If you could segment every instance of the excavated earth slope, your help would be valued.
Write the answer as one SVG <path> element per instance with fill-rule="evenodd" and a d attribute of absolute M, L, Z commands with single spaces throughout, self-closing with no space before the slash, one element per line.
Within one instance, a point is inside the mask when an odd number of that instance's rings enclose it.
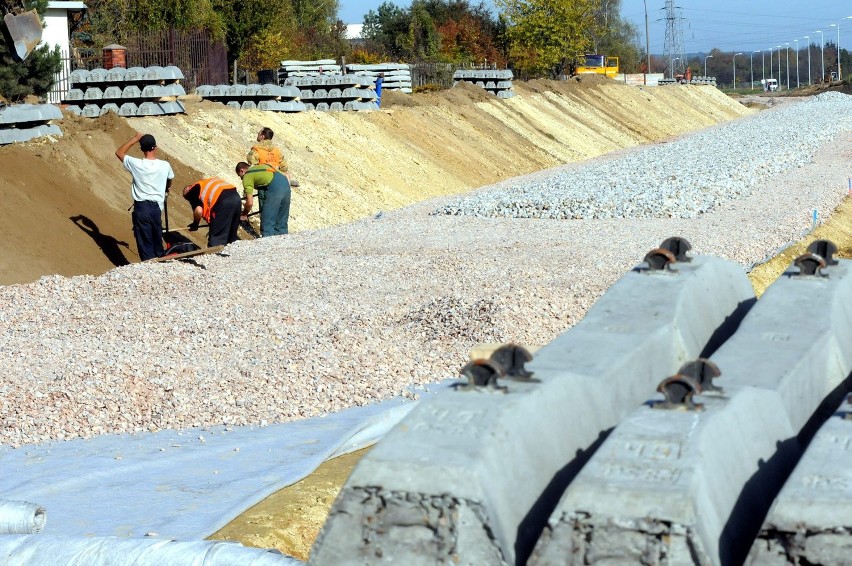
<path fill-rule="evenodd" d="M 66 116 L 61 125 L 65 135 L 61 139 L 0 148 L 0 192 L 5 204 L 0 210 L 0 284 L 30 282 L 45 274 L 100 274 L 117 265 L 138 261 L 130 223 L 129 177 L 112 153 L 137 130 L 156 135 L 163 157 L 173 162 L 176 188 L 206 176 L 217 175 L 237 184 L 233 165 L 244 157 L 261 126 L 271 127 L 301 187 L 294 192 L 290 227 L 296 231 L 334 225 L 438 196 L 458 193 L 514 176 L 648 142 L 654 142 L 753 112 L 710 87 L 636 89 L 606 81 L 585 79 L 582 83 L 539 81 L 517 84 L 518 97 L 503 102 L 470 85 L 434 94 L 409 96 L 387 92 L 384 111 L 369 113 L 318 113 L 285 114 L 234 110 L 212 102 L 188 102 L 187 115 L 126 120 L 111 114 L 96 120 Z M 179 196 L 172 195 L 170 217 L 174 225 L 188 224 L 187 206 Z"/>

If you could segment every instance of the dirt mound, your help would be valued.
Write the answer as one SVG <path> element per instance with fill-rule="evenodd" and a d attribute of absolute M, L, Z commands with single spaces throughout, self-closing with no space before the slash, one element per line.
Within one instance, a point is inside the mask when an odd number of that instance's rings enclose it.
<path fill-rule="evenodd" d="M 138 261 L 130 220 L 129 176 L 112 153 L 137 130 L 155 135 L 163 158 L 171 162 L 176 174 L 174 188 L 214 174 L 238 185 L 233 165 L 244 158 L 260 127 L 271 127 L 301 187 L 294 190 L 290 229 L 313 229 L 349 221 L 442 195 L 459 193 L 506 178 L 672 136 L 743 115 L 750 111 L 708 86 L 678 89 L 637 89 L 604 78 L 579 81 L 515 82 L 518 96 L 502 101 L 473 85 L 462 84 L 450 90 L 413 95 L 387 91 L 381 112 L 313 113 L 290 114 L 235 110 L 210 101 L 186 100 L 187 115 L 126 119 L 110 114 L 95 120 L 66 114 L 61 124 L 64 137 L 0 148 L 0 189 L 6 205 L 0 211 L 0 223 L 5 237 L 0 240 L 0 252 L 6 260 L 0 266 L 0 284 L 23 283 L 48 274 L 100 274 L 117 265 Z M 174 226 L 190 223 L 187 204 L 173 191 L 169 216 Z M 200 244 L 207 235 L 200 231 L 192 236 Z"/>

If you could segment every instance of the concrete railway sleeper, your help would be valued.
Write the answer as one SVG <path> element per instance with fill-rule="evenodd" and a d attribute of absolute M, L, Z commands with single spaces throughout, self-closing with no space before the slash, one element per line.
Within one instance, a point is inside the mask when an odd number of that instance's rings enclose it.
<path fill-rule="evenodd" d="M 749 311 L 736 333 L 712 355 L 701 371 L 686 368 L 661 384 L 664 400 L 650 402 L 631 413 L 616 428 L 566 490 L 535 549 L 529 564 L 667 564 L 735 565 L 744 563 L 768 510 L 811 439 L 850 388 L 852 328 L 852 260 L 832 260 L 833 245 L 819 241 L 767 290 L 756 306 Z M 803 503 L 817 493 L 790 486 L 770 516 L 762 537 L 772 539 L 761 547 L 777 553 L 780 530 L 806 542 L 808 525 L 822 533 L 829 526 L 848 530 L 834 531 L 835 560 L 802 562 L 800 554 L 795 563 L 850 564 L 849 427 L 835 419 L 814 447 L 815 459 L 837 439 L 846 439 L 833 449 L 848 460 L 845 473 L 839 460 L 830 467 L 846 477 L 846 492 L 834 491 L 834 497 L 847 496 L 845 504 L 823 493 L 824 518 L 816 508 L 817 502 Z M 814 466 L 805 464 L 798 482 L 823 477 Z M 755 551 L 764 564 L 779 564 L 768 558 L 772 553 Z M 828 513 L 829 505 L 845 508 L 841 513 Z M 843 427 L 845 436 L 833 430 Z"/>
<path fill-rule="evenodd" d="M 852 560 L 852 394 L 844 401 L 833 416 L 821 427 L 775 501 L 752 548 L 747 563 L 756 566 L 783 566 L 789 564 L 820 564 L 826 566 L 848 565 Z"/>
<path fill-rule="evenodd" d="M 684 362 L 710 353 L 730 336 L 755 300 L 750 283 L 739 264 L 713 257 L 687 257 L 688 243 L 672 239 L 650 253 L 645 263 L 627 273 L 598 300 L 582 321 L 539 351 L 528 367 L 533 376 L 517 367 L 525 355 L 515 350 L 502 354 L 514 367 L 512 380 L 503 380 L 505 361 L 479 362 L 465 368 L 470 384 L 420 404 L 358 464 L 338 497 L 311 554 L 311 564 L 523 564 L 535 544 L 561 493 L 612 428 L 650 395 L 662 376 L 673 374 Z"/>

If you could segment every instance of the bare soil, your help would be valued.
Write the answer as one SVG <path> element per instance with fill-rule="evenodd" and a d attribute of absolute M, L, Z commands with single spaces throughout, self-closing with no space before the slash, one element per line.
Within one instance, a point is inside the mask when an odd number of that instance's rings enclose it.
<path fill-rule="evenodd" d="M 244 158 L 260 127 L 271 127 L 301 187 L 294 192 L 290 226 L 293 231 L 321 228 L 412 204 L 436 196 L 459 193 L 507 178 L 637 145 L 667 138 L 753 112 L 711 87 L 633 88 L 601 78 L 567 82 L 537 81 L 516 84 L 517 98 L 500 101 L 476 86 L 462 85 L 454 89 L 418 95 L 386 94 L 381 112 L 276 114 L 259 111 L 237 111 L 209 101 L 187 101 L 187 115 L 126 119 L 111 114 L 94 120 L 67 114 L 60 125 L 65 136 L 0 148 L 0 192 L 6 204 L 0 211 L 0 284 L 26 283 L 45 275 L 101 274 L 114 266 L 139 261 L 130 223 L 130 177 L 112 153 L 137 130 L 154 134 L 162 157 L 173 163 L 176 188 L 214 174 L 238 184 L 233 165 Z M 190 223 L 189 209 L 176 190 L 171 196 L 169 214 L 173 227 Z M 200 244 L 205 237 L 203 231 L 191 235 Z"/>

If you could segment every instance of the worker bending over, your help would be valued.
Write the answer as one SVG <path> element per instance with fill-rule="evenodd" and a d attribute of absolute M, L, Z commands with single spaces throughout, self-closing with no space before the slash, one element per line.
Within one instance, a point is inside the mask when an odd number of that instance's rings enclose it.
<path fill-rule="evenodd" d="M 228 244 L 237 240 L 237 232 L 240 220 L 240 213 L 242 202 L 236 187 L 217 177 L 211 177 L 186 186 L 183 191 L 183 195 L 193 209 L 194 220 L 190 226 L 190 231 L 196 231 L 202 218 L 209 224 L 208 247 Z"/>
<path fill-rule="evenodd" d="M 236 164 L 236 174 L 241 178 L 246 199 L 243 207 L 241 220 L 246 220 L 253 206 L 253 196 L 256 190 L 258 194 L 261 223 L 261 235 L 265 237 L 275 235 L 288 234 L 288 221 L 291 198 L 291 190 L 288 178 L 268 164 L 262 164 L 251 166 L 244 162 Z"/>

